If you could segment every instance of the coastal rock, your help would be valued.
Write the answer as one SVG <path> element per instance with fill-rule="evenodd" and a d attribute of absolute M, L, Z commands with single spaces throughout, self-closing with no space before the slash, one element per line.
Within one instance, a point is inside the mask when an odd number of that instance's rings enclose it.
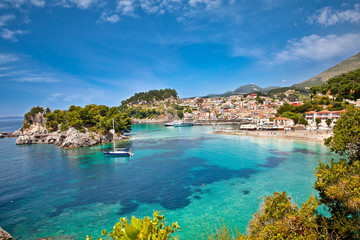
<path fill-rule="evenodd" d="M 37 142 L 34 136 L 28 135 L 21 135 L 23 136 L 19 136 L 16 141 L 17 146 L 18 145 L 29 144 L 33 144 L 37 143 Z"/>
<path fill-rule="evenodd" d="M 0 240 L 12 240 L 13 238 L 12 236 L 0 227 Z"/>
<path fill-rule="evenodd" d="M 66 131 L 62 132 L 60 131 L 49 133 L 40 126 L 30 126 L 31 130 L 27 130 L 22 132 L 23 134 L 18 137 L 16 141 L 16 145 L 29 144 L 37 144 L 41 143 L 52 144 L 56 145 L 62 148 L 71 148 L 86 147 L 96 145 L 96 144 L 109 142 L 113 139 L 109 136 L 107 136 L 88 131 L 82 132 L 74 128 L 70 128 Z M 128 137 L 120 136 L 116 136 L 115 140 L 125 139 Z"/>

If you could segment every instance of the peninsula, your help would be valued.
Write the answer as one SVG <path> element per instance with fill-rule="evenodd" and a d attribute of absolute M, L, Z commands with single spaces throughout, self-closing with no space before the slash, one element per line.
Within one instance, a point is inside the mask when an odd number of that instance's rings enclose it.
<path fill-rule="evenodd" d="M 56 110 L 52 112 L 49 108 L 45 109 L 41 107 L 35 107 L 25 114 L 24 119 L 23 126 L 13 134 L 18 136 L 15 144 L 36 144 L 41 143 L 54 144 L 61 148 L 70 148 L 85 147 L 108 142 L 112 140 L 112 136 L 109 134 L 112 127 L 111 122 L 113 118 L 115 121 L 115 129 L 118 134 L 117 140 L 128 138 L 122 134 L 131 130 L 131 120 L 126 113 L 121 113 L 117 107 L 109 107 L 102 105 L 88 105 L 83 108 L 72 105 L 67 111 L 63 110 Z"/>

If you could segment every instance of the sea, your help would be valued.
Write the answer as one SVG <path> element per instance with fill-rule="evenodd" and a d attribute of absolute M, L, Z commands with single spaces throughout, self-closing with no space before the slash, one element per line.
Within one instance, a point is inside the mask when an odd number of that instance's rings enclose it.
<path fill-rule="evenodd" d="M 103 152 L 108 145 L 99 145 L 91 147 L 68 150 L 60 149 L 53 145 L 42 144 L 34 145 L 15 145 L 16 138 L 0 138 L 0 226 L 8 232 L 16 239 L 34 240 L 38 238 L 67 239 L 85 239 L 87 235 L 92 235 L 94 239 L 101 237 L 101 230 L 106 229 L 109 233 L 121 217 L 138 217 L 151 216 L 154 210 L 164 211 L 167 224 L 178 222 L 182 230 L 175 234 L 180 239 L 202 239 L 225 223 L 235 234 L 235 229 L 243 233 L 255 212 L 259 210 L 262 198 L 276 191 L 286 191 L 297 204 L 304 203 L 312 193 L 317 194 L 313 188 L 315 179 L 314 170 L 319 161 L 329 162 L 331 156 L 327 148 L 320 143 L 280 139 L 275 137 L 257 137 L 214 134 L 214 130 L 220 126 L 166 127 L 159 125 L 133 125 L 129 140 L 118 142 L 117 146 L 131 148 L 135 155 L 131 157 L 112 157 L 104 156 Z M 11 124 L 0 121 L 0 131 L 12 131 L 21 127 L 21 122 Z"/>

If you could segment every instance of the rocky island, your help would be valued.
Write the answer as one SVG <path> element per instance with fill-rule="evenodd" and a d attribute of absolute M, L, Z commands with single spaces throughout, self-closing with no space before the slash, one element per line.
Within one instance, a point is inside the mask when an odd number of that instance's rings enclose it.
<path fill-rule="evenodd" d="M 36 144 L 43 143 L 56 145 L 61 148 L 74 148 L 91 146 L 101 143 L 106 143 L 112 141 L 112 136 L 109 131 L 112 127 L 111 122 L 113 118 L 115 121 L 116 140 L 127 139 L 127 137 L 122 134 L 131 130 L 131 120 L 126 113 L 122 113 L 115 107 L 110 108 L 103 105 L 88 105 L 83 108 L 73 105 L 67 110 L 56 110 L 52 112 L 50 109 L 45 109 L 41 107 L 33 107 L 24 117 L 23 126 L 12 134 L 18 137 L 15 144 Z"/>

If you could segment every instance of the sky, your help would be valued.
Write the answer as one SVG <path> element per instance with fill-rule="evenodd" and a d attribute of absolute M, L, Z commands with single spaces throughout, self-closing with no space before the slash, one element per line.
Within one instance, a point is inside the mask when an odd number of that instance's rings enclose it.
<path fill-rule="evenodd" d="M 360 5 L 359 1 L 318 0 L 116 0 L 0 0 L 0 116 L 21 116 L 35 106 L 49 107 L 53 109 L 67 109 L 71 105 L 103 104 L 110 106 L 119 106 L 123 100 L 138 92 L 168 88 L 176 89 L 181 98 L 203 96 L 212 93 L 222 93 L 252 82 L 260 87 L 277 86 L 290 86 L 308 79 L 360 51 Z"/>

